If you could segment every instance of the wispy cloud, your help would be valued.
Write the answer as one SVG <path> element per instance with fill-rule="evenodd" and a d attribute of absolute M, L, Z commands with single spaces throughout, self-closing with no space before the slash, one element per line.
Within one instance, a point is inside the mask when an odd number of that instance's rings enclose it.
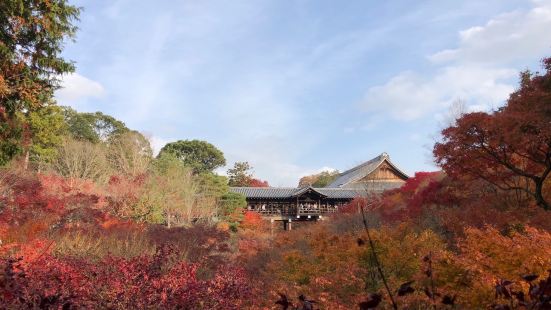
<path fill-rule="evenodd" d="M 551 1 L 547 0 L 533 1 L 533 8 L 527 11 L 520 10 L 496 16 L 481 26 L 474 26 L 459 32 L 459 43 L 457 48 L 446 49 L 429 56 L 429 59 L 435 63 L 460 62 L 466 62 L 501 65 L 545 54 L 551 50 L 551 37 L 548 32 L 551 27 Z"/>
<path fill-rule="evenodd" d="M 296 185 L 300 176 L 317 172 L 326 165 L 342 168 L 350 165 L 350 158 L 365 160 L 364 154 L 377 154 L 407 140 L 392 141 L 390 136 L 399 137 L 401 128 L 388 126 L 387 116 L 401 120 L 421 119 L 440 109 L 457 97 L 466 98 L 474 106 L 499 103 L 511 89 L 510 79 L 518 72 L 517 67 L 500 65 L 481 67 L 470 55 L 485 37 L 476 38 L 494 26 L 490 22 L 469 30 L 472 25 L 452 27 L 453 21 L 470 16 L 473 11 L 486 10 L 512 0 L 467 1 L 468 10 L 458 10 L 442 2 L 429 2 L 405 8 L 401 2 L 350 1 L 345 4 L 313 1 L 284 2 L 269 0 L 140 1 L 120 0 L 77 1 L 85 7 L 78 42 L 68 57 L 77 61 L 80 74 L 87 77 L 87 85 L 57 93 L 61 102 L 79 101 L 72 106 L 101 110 L 124 121 L 129 127 L 149 133 L 155 150 L 176 139 L 200 139 L 209 141 L 224 151 L 229 165 L 236 161 L 248 161 L 254 166 L 257 176 L 275 185 Z M 530 36 L 529 29 L 545 22 L 544 13 L 537 13 L 537 8 L 544 8 L 543 2 L 534 2 L 533 9 L 513 11 L 515 18 L 493 12 L 491 20 L 536 19 L 541 21 L 519 32 L 521 36 Z M 434 25 L 446 25 L 450 29 L 465 29 L 455 43 L 443 45 L 432 41 L 435 34 L 444 31 Z M 362 99 L 362 109 L 373 113 L 361 114 L 356 103 Z M 447 12 L 454 12 L 439 20 L 429 20 L 434 16 L 441 16 Z M 535 53 L 536 47 L 530 47 L 526 53 Z M 417 70 L 423 64 L 432 70 Z M 427 51 L 425 46 L 439 46 Z"/>
<path fill-rule="evenodd" d="M 525 11 L 518 10 L 510 13 L 501 14 L 490 20 L 483 26 L 474 26 L 459 32 L 458 47 L 443 50 L 428 56 L 434 67 L 430 73 L 421 73 L 406 71 L 398 74 L 384 84 L 369 88 L 362 103 L 365 110 L 378 112 L 400 120 L 413 120 L 444 110 L 455 100 L 462 98 L 470 106 L 469 110 L 484 110 L 500 105 L 515 88 L 515 77 L 522 68 L 514 67 L 519 61 L 523 63 L 543 56 L 551 50 L 551 37 L 546 33 L 551 27 L 551 1 L 534 1 L 532 9 Z"/>
<path fill-rule="evenodd" d="M 62 88 L 56 91 L 56 99 L 60 104 L 65 105 L 77 106 L 82 100 L 90 98 L 102 98 L 105 94 L 105 89 L 99 82 L 92 80 L 77 73 L 71 73 L 73 74 L 64 75 L 61 79 L 61 84 Z"/>
<path fill-rule="evenodd" d="M 365 110 L 382 113 L 389 113 L 391 117 L 402 120 L 412 120 L 446 108 L 455 100 L 462 97 L 470 104 L 489 106 L 500 104 L 515 88 L 507 82 L 517 75 L 517 71 L 512 69 L 492 69 L 473 66 L 451 66 L 440 69 L 432 76 L 427 77 L 413 72 L 404 72 L 394 77 L 384 85 L 372 87 L 368 91 L 362 104 Z"/>

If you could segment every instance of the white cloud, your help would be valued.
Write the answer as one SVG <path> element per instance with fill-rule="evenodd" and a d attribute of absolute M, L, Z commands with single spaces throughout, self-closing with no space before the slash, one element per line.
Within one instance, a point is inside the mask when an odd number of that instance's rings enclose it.
<path fill-rule="evenodd" d="M 482 105 L 496 105 L 506 99 L 509 93 L 515 89 L 504 81 L 517 75 L 517 71 L 509 69 L 491 69 L 472 66 L 454 66 L 441 69 L 432 77 L 425 77 L 412 72 L 404 72 L 394 77 L 384 85 L 372 87 L 367 92 L 363 105 L 366 110 L 373 112 L 388 112 L 392 117 L 402 120 L 412 120 L 446 107 L 458 98 L 464 98 L 469 104 Z"/>
<path fill-rule="evenodd" d="M 534 7 L 527 11 L 516 11 L 500 15 L 488 21 L 485 25 L 472 27 L 459 32 L 459 44 L 458 48 L 443 50 L 432 55 L 428 58 L 435 63 L 441 63 L 453 61 L 470 62 L 480 62 L 498 64 L 522 60 L 536 56 L 541 57 L 551 51 L 551 37 L 548 32 L 551 27 L 551 0 L 533 1 Z"/>
<path fill-rule="evenodd" d="M 430 75 L 407 71 L 398 74 L 384 84 L 369 88 L 361 105 L 369 112 L 387 113 L 393 118 L 403 120 L 417 119 L 431 113 L 438 113 L 449 106 L 454 100 L 461 98 L 465 100 L 468 112 L 486 110 L 501 104 L 515 88 L 514 78 L 522 68 L 515 68 L 515 62 L 525 63 L 541 58 L 551 50 L 551 37 L 547 33 L 551 27 L 551 0 L 533 1 L 533 8 L 526 11 L 516 11 L 499 15 L 489 21 L 483 26 L 474 26 L 459 32 L 458 48 L 442 50 L 428 57 L 436 67 Z"/>
<path fill-rule="evenodd" d="M 176 141 L 173 139 L 167 139 L 153 135 L 148 137 L 150 142 L 151 148 L 152 146 L 154 156 L 156 156 L 164 146 L 168 143 L 172 141 Z"/>
<path fill-rule="evenodd" d="M 324 166 L 326 167 L 323 167 L 319 169 L 318 169 L 316 173 L 327 172 L 333 172 L 337 171 L 337 169 L 330 167 Z"/>
<path fill-rule="evenodd" d="M 77 73 L 71 73 L 73 74 L 64 75 L 61 82 L 62 88 L 56 91 L 56 98 L 60 104 L 65 105 L 74 105 L 74 103 L 80 100 L 91 97 L 99 98 L 105 95 L 105 90 L 101 84 L 83 76 Z"/>

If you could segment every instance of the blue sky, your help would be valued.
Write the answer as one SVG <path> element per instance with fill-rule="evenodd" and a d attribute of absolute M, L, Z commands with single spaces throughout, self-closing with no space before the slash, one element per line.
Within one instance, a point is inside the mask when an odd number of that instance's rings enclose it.
<path fill-rule="evenodd" d="M 67 44 L 64 55 L 77 63 L 77 73 L 64 77 L 64 88 L 56 93 L 59 104 L 69 105 L 80 111 L 101 111 L 124 121 L 128 127 L 144 132 L 157 150 L 167 142 L 183 139 L 201 139 L 211 142 L 224 152 L 229 165 L 236 161 L 248 161 L 254 168 L 256 176 L 275 186 L 295 186 L 301 176 L 329 168 L 344 170 L 387 151 L 395 163 L 408 173 L 437 169 L 432 163 L 431 148 L 446 120 L 452 103 L 459 100 L 470 110 L 488 110 L 499 106 L 516 87 L 518 72 L 527 68 L 537 70 L 542 57 L 551 55 L 551 0 L 399 1 L 242 0 L 224 1 L 195 0 L 191 1 L 83 0 L 72 2 L 84 8 L 76 42 Z"/>

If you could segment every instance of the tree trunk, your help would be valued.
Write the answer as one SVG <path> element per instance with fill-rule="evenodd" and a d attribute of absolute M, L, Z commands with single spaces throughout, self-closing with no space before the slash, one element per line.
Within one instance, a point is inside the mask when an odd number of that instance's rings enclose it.
<path fill-rule="evenodd" d="M 550 205 L 549 204 L 545 199 L 542 192 L 543 190 L 543 184 L 545 180 L 546 179 L 540 179 L 535 182 L 536 184 L 534 195 L 537 205 L 545 210 L 549 210 L 550 209 Z"/>
<path fill-rule="evenodd" d="M 28 148 L 25 152 L 24 163 L 24 167 L 23 167 L 25 171 L 28 169 L 29 162 L 30 156 L 30 152 Z"/>

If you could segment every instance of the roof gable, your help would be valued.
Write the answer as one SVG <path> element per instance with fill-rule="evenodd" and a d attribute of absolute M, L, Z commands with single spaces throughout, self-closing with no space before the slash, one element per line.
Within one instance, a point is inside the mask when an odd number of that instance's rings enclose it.
<path fill-rule="evenodd" d="M 304 194 L 308 194 L 312 193 L 324 198 L 328 196 L 326 195 L 315 188 L 314 188 L 310 186 L 306 187 L 300 188 L 292 194 L 292 197 L 298 197 Z"/>
<path fill-rule="evenodd" d="M 340 174 L 333 182 L 326 186 L 328 188 L 339 188 L 349 184 L 357 182 L 366 177 L 372 173 L 377 169 L 384 163 L 388 164 L 399 178 L 403 179 L 404 181 L 409 178 L 406 174 L 399 169 L 390 161 L 390 156 L 386 153 L 382 153 L 382 154 L 368 161 L 363 163 Z"/>

